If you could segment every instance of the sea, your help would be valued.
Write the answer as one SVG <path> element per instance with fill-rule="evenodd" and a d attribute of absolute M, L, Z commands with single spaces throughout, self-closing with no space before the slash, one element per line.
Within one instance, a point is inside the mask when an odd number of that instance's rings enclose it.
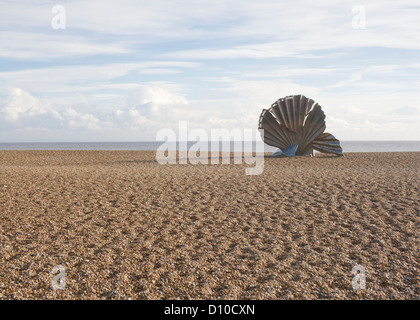
<path fill-rule="evenodd" d="M 137 142 L 26 142 L 0 143 L 0 150 L 152 150 L 156 150 L 165 142 L 155 141 L 141 141 Z M 340 141 L 344 153 L 349 152 L 420 152 L 420 141 Z M 187 144 L 178 142 L 175 148 L 179 150 L 189 149 L 198 142 L 194 141 L 189 141 Z M 219 150 L 233 149 L 234 141 L 229 144 L 224 144 L 220 142 Z M 211 145 L 207 142 L 200 142 L 200 150 L 211 150 Z M 265 145 L 265 152 L 274 152 L 277 148 Z M 253 142 L 243 142 L 249 145 Z"/>

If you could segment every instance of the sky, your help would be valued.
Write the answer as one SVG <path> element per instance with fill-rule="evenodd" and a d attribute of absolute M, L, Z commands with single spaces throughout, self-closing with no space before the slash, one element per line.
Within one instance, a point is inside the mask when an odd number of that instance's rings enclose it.
<path fill-rule="evenodd" d="M 131 1 L 127 0 L 51 1 L 0 1 L 0 142 L 150 141 L 154 141 L 159 130 L 169 128 L 177 130 L 179 121 L 187 121 L 189 129 L 257 129 L 260 112 L 278 99 L 292 94 L 302 94 L 318 102 L 326 114 L 327 131 L 341 140 L 420 140 L 420 3 L 416 0 L 389 1 L 385 0 L 359 1 L 199 0 L 194 1 L 168 0 Z"/>

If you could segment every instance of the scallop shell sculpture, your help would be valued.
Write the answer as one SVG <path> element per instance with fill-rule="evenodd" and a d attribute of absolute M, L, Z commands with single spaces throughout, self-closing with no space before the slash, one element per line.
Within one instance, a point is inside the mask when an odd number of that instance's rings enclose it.
<path fill-rule="evenodd" d="M 339 140 L 335 138 L 332 134 L 323 132 L 326 128 L 325 119 L 325 115 L 320 106 L 312 100 L 302 95 L 294 95 L 282 98 L 273 103 L 268 110 L 263 109 L 259 119 L 259 129 L 264 129 L 264 142 L 269 145 L 280 149 L 271 156 L 286 156 L 291 157 L 296 155 L 301 156 L 313 156 L 313 149 L 323 153 L 335 154 L 339 156 L 343 155 Z"/>

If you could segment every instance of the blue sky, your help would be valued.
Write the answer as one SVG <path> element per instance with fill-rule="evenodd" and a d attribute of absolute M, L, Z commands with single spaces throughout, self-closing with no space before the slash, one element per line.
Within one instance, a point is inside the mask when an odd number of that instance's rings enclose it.
<path fill-rule="evenodd" d="M 327 130 L 342 140 L 420 140 L 420 6 L 417 1 L 247 1 L 164 1 L 160 0 L 148 1 L 0 1 L 0 142 L 63 141 L 134 141 L 155 140 L 158 129 L 178 127 L 178 121 L 188 121 L 189 128 L 211 128 L 248 129 L 256 128 L 260 112 L 279 98 L 292 94 L 302 94 L 317 101 L 326 113 Z M 52 21 L 58 14 L 51 10 L 59 4 L 65 11 L 65 29 L 52 28 Z"/>

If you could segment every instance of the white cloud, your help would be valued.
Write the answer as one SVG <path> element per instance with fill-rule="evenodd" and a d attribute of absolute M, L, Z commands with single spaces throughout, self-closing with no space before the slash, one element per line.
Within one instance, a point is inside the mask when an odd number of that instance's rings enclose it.
<path fill-rule="evenodd" d="M 401 115 L 420 115 L 420 105 L 419 105 L 408 104 L 396 109 L 395 108 L 395 113 Z"/>
<path fill-rule="evenodd" d="M 112 63 L 92 65 L 80 65 L 58 66 L 47 68 L 35 68 L 13 71 L 6 71 L 0 72 L 0 79 L 2 79 L 6 86 L 23 88 L 29 91 L 46 92 L 50 93 L 63 92 L 82 92 L 100 90 L 131 90 L 142 85 L 138 83 L 124 82 L 114 83 L 110 81 L 132 74 L 153 73 L 156 69 L 161 71 L 161 67 L 169 67 L 180 72 L 185 69 L 197 68 L 201 63 L 182 61 L 164 61 L 147 61 L 139 63 Z"/>
<path fill-rule="evenodd" d="M 320 102 L 327 115 L 327 127 L 343 139 L 365 138 L 380 139 L 393 136 L 412 138 L 418 130 L 419 114 L 415 101 L 420 100 L 418 73 L 420 61 L 413 57 L 420 48 L 419 8 L 415 1 L 374 0 L 364 4 L 366 8 L 366 30 L 352 29 L 354 1 L 335 1 L 331 0 L 283 2 L 276 0 L 252 1 L 205 0 L 196 2 L 176 0 L 137 1 L 121 0 L 65 1 L 67 30 L 51 29 L 51 0 L 0 2 L 0 63 L 6 67 L 0 74 L 1 87 L 12 87 L 7 91 L 0 89 L 0 136 L 6 132 L 35 135 L 55 130 L 54 140 L 69 136 L 84 140 L 84 136 L 124 140 L 136 133 L 139 139 L 153 140 L 155 131 L 162 127 L 176 127 L 178 120 L 188 120 L 190 126 L 208 129 L 215 127 L 255 128 L 260 111 L 282 96 L 301 93 Z"/>
<path fill-rule="evenodd" d="M 330 88 L 337 88 L 341 87 L 346 86 L 354 82 L 358 81 L 362 79 L 362 73 L 358 72 L 350 74 L 350 75 L 347 80 L 341 81 L 329 87 Z"/>
<path fill-rule="evenodd" d="M 5 121 L 12 123 L 18 123 L 22 117 L 31 117 L 41 115 L 49 115 L 58 120 L 62 117 L 52 108 L 50 103 L 47 100 L 34 97 L 27 92 L 19 88 L 7 88 L 9 95 L 5 102 L 5 107 L 0 110 L 0 114 L 3 114 Z"/>
<path fill-rule="evenodd" d="M 127 133 L 131 135 L 130 129 L 138 132 L 137 140 L 142 140 L 145 132 L 148 134 L 148 138 L 153 140 L 155 132 L 161 127 L 167 126 L 171 123 L 177 107 L 187 106 L 188 102 L 183 96 L 177 94 L 156 86 L 141 86 L 128 96 L 124 95 L 118 98 L 130 101 L 125 107 L 112 111 L 98 109 L 93 105 L 85 104 L 83 108 L 74 105 L 68 101 L 59 106 L 54 105 L 54 101 L 47 98 L 38 98 L 19 88 L 8 88 L 8 96 L 0 105 L 0 128 L 9 130 L 8 140 L 13 142 L 15 133 L 30 130 L 32 134 L 31 139 L 37 135 L 33 128 L 38 128 L 39 133 L 50 132 L 57 129 L 57 135 L 53 136 L 53 140 L 63 138 L 68 141 L 66 135 L 81 131 L 87 134 L 108 133 L 117 131 L 121 134 L 120 129 L 128 128 Z M 120 139 L 127 139 L 127 135 L 123 134 Z M 115 136 L 110 135 L 112 139 L 119 139 Z"/>
<path fill-rule="evenodd" d="M 76 36 L 65 34 L 47 34 L 27 32 L 18 32 L 4 31 L 0 33 L 0 58 L 25 59 L 31 60 L 66 57 L 101 55 L 110 55 L 125 54 L 130 52 L 129 45 L 120 43 L 95 43 L 95 39 L 87 39 L 84 35 Z"/>
<path fill-rule="evenodd" d="M 163 56 L 192 59 L 219 59 L 244 57 L 261 58 L 307 55 L 312 51 L 341 48 L 374 46 L 391 48 L 420 49 L 420 36 L 418 20 L 419 9 L 415 1 L 371 1 L 365 5 L 367 27 L 363 30 L 353 30 L 351 23 L 354 15 L 352 11 L 355 1 L 296 1 L 292 3 L 286 3 L 275 0 L 256 1 L 246 0 L 241 1 L 205 0 L 197 2 L 156 0 L 152 1 L 135 1 L 123 0 L 119 1 L 93 0 L 88 2 L 79 0 L 66 2 L 62 4 L 66 9 L 67 30 L 53 30 L 50 25 L 52 17 L 51 10 L 53 4 L 49 1 L 16 1 L 3 3 L 0 12 L 0 26 L 8 29 L 12 27 L 15 31 L 3 31 L 1 37 L 0 52 L 5 56 L 12 58 L 30 58 L 34 59 L 63 56 L 109 54 L 120 54 L 132 52 L 136 45 L 144 46 L 157 41 L 170 41 L 209 40 L 210 46 L 163 53 Z M 216 39 L 218 43 L 224 39 L 222 46 L 212 47 L 211 42 Z M 105 39 L 100 35 L 108 35 Z"/>
<path fill-rule="evenodd" d="M 128 106 L 135 106 L 141 104 L 155 103 L 156 104 L 188 104 L 187 100 L 181 95 L 172 93 L 162 88 L 155 86 L 147 86 L 141 85 L 136 89 L 131 92 L 128 98 Z"/>
<path fill-rule="evenodd" d="M 79 112 L 69 107 L 63 112 L 63 116 L 66 120 L 68 127 L 72 129 L 76 129 L 80 128 L 97 131 L 98 130 L 102 130 L 106 128 L 106 123 L 102 122 L 96 117 L 92 114 L 85 113 L 85 114 Z"/>
<path fill-rule="evenodd" d="M 408 104 L 402 110 L 394 108 L 402 98 L 397 95 L 384 97 L 358 96 L 338 96 L 327 95 L 317 88 L 304 87 L 291 82 L 285 82 L 280 85 L 274 82 L 232 81 L 226 88 L 217 92 L 213 99 L 189 101 L 178 93 L 156 86 L 142 86 L 130 95 L 121 95 L 122 100 L 130 101 L 113 110 L 98 109 L 94 106 L 85 104 L 83 108 L 69 104 L 56 107 L 53 101 L 45 98 L 40 99 L 18 88 L 9 89 L 9 97 L 0 106 L 0 127 L 5 127 L 8 134 L 7 142 L 17 139 L 25 132 L 31 132 L 30 138 L 42 137 L 48 131 L 50 140 L 67 141 L 76 139 L 88 141 L 97 140 L 154 140 L 158 130 L 162 128 L 177 129 L 178 122 L 187 120 L 190 128 L 201 128 L 208 130 L 215 128 L 256 128 L 259 114 L 262 108 L 268 108 L 274 100 L 281 97 L 282 87 L 285 93 L 303 93 L 319 102 L 326 114 L 327 130 L 341 140 L 373 140 L 419 138 L 418 125 L 420 119 L 419 106 Z"/>

